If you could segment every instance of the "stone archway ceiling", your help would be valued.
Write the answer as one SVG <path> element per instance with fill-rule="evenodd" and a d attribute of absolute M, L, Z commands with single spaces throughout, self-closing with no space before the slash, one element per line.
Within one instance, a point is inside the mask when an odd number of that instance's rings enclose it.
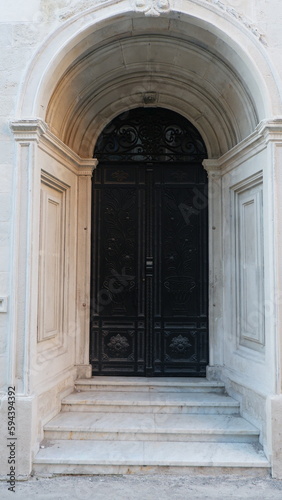
<path fill-rule="evenodd" d="M 260 97 L 255 81 L 250 81 L 250 72 L 246 65 L 229 45 L 206 29 L 178 21 L 161 18 L 149 19 L 144 17 L 133 20 L 117 22 L 107 29 L 98 30 L 78 44 L 73 53 L 73 60 L 55 88 L 47 109 L 46 120 L 51 130 L 66 144 L 82 157 L 88 157 L 92 155 L 96 140 L 103 127 L 114 117 L 127 109 L 143 106 L 159 106 L 171 109 L 187 117 L 198 129 L 206 143 L 209 157 L 219 157 L 251 133 L 262 118 L 254 104 Z"/>

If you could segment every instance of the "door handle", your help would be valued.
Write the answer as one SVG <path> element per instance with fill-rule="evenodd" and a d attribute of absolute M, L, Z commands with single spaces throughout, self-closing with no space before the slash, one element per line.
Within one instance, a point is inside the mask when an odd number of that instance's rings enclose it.
<path fill-rule="evenodd" d="M 146 257 L 145 266 L 146 274 L 147 276 L 151 276 L 153 272 L 153 257 Z"/>

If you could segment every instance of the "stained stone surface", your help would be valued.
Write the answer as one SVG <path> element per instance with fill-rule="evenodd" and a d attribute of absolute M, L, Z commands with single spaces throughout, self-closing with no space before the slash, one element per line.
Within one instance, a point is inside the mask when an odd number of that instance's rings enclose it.
<path fill-rule="evenodd" d="M 280 500 L 282 496 L 282 481 L 274 480 L 269 477 L 248 477 L 223 475 L 217 476 L 192 475 L 187 476 L 158 474 L 153 476 L 148 475 L 134 476 L 107 476 L 101 477 L 97 476 L 52 478 L 33 478 L 26 482 L 16 483 L 16 491 L 12 498 L 16 500 L 21 500 L 26 497 L 30 500 L 88 500 L 92 499 L 99 500 L 154 500 L 158 498 L 165 500 L 217 500 L 222 499 L 235 500 L 256 500 L 260 499 L 267 500 Z M 7 489 L 6 482 L 0 482 L 0 495 L 2 500 L 9 500 L 13 496 Z"/>

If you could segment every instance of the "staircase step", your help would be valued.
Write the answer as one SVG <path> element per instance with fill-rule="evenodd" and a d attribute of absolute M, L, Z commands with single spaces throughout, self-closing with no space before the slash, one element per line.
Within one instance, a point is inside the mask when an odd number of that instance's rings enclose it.
<path fill-rule="evenodd" d="M 84 412 L 62 412 L 45 425 L 45 439 L 50 440 L 54 439 L 89 440 L 160 441 L 176 441 L 189 442 L 193 441 L 226 442 L 257 442 L 259 433 L 257 429 L 241 417 L 228 415 L 200 415 L 148 413 L 117 413 L 119 414 Z"/>
<path fill-rule="evenodd" d="M 229 443 L 197 442 L 185 443 L 181 442 L 131 441 L 104 441 L 82 440 L 55 440 L 45 443 L 45 448 L 40 450 L 34 461 L 34 473 L 79 474 L 108 474 L 117 473 L 122 474 L 136 471 L 136 468 L 153 467 L 157 468 L 166 467 L 178 468 L 184 471 L 184 467 L 198 467 L 202 469 L 206 467 L 241 468 L 258 468 L 262 469 L 269 468 L 269 464 L 262 451 L 257 445 L 246 443 Z"/>
<path fill-rule="evenodd" d="M 119 391 L 108 391 L 104 392 L 92 390 L 73 393 L 63 399 L 62 406 L 62 411 L 75 411 L 90 412 L 88 411 L 122 413 L 126 412 L 135 413 L 174 413 L 225 414 L 238 414 L 240 404 L 232 398 L 224 394 L 211 393 L 175 392 L 154 393 L 131 391 L 127 392 Z"/>
<path fill-rule="evenodd" d="M 92 379 L 78 380 L 76 384 L 76 391 L 63 399 L 61 413 L 51 420 L 44 428 L 44 440 L 34 462 L 34 471 L 38 474 L 123 474 L 137 472 L 178 472 L 186 474 L 195 471 L 220 470 L 239 473 L 268 472 L 269 464 L 259 444 L 259 431 L 239 415 L 240 406 L 238 402 L 226 394 L 222 384 L 201 379 L 177 378 L 161 378 L 147 379 L 135 377 L 93 377 Z"/>
<path fill-rule="evenodd" d="M 221 393 L 225 391 L 224 383 L 213 381 L 209 381 L 204 378 L 185 378 L 178 377 L 174 378 L 170 377 L 148 378 L 144 377 L 111 377 L 95 376 L 90 379 L 78 379 L 75 384 L 76 389 L 83 391 L 95 390 L 96 391 L 112 391 L 114 388 L 118 388 L 118 391 L 130 391 L 159 392 L 210 392 Z"/>

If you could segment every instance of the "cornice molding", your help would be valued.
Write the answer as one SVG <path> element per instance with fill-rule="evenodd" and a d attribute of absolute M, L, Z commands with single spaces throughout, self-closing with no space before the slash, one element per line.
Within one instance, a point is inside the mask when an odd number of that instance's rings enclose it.
<path fill-rule="evenodd" d="M 276 117 L 271 120 L 265 120 L 260 123 L 257 128 L 258 132 L 263 135 L 264 139 L 265 139 L 266 143 L 271 142 L 278 142 L 282 141 L 282 117 L 278 116 L 279 117 Z"/>
<path fill-rule="evenodd" d="M 49 130 L 48 126 L 42 119 L 23 119 L 25 120 L 11 121 L 10 127 L 14 134 L 15 140 L 21 144 L 36 141 L 42 149 L 51 154 L 58 159 L 64 164 L 68 163 L 71 168 L 78 175 L 91 176 L 99 161 L 95 158 L 82 158 L 74 152 Z M 254 132 L 218 159 L 207 159 L 203 161 L 203 165 L 209 175 L 221 175 L 227 171 L 231 170 L 239 165 L 262 150 L 266 148 L 269 142 L 282 143 L 282 117 L 278 116 L 270 120 L 264 120 L 258 124 Z"/>
<path fill-rule="evenodd" d="M 75 168 L 76 173 L 79 175 L 92 175 L 93 170 L 97 167 L 98 161 L 96 158 L 82 158 L 74 152 L 55 135 L 50 131 L 46 122 L 40 119 L 24 119 L 22 120 L 14 121 L 10 122 L 10 127 L 14 134 L 15 140 L 20 143 L 26 143 L 36 141 L 41 149 L 48 153 L 51 153 L 53 157 L 59 159 L 64 164 L 68 163 L 72 170 Z"/>
<path fill-rule="evenodd" d="M 10 123 L 10 127 L 14 135 L 16 141 L 23 142 L 37 141 L 38 143 L 40 137 L 47 132 L 48 128 L 47 124 L 43 120 L 39 119 L 22 119 L 24 120 L 12 121 Z"/>
<path fill-rule="evenodd" d="M 221 175 L 237 167 L 241 164 L 267 147 L 270 142 L 282 144 L 282 117 L 277 117 L 270 120 L 264 120 L 260 122 L 253 133 L 239 143 L 218 159 L 207 159 L 203 161 L 203 165 L 209 176 L 210 175 Z"/>

